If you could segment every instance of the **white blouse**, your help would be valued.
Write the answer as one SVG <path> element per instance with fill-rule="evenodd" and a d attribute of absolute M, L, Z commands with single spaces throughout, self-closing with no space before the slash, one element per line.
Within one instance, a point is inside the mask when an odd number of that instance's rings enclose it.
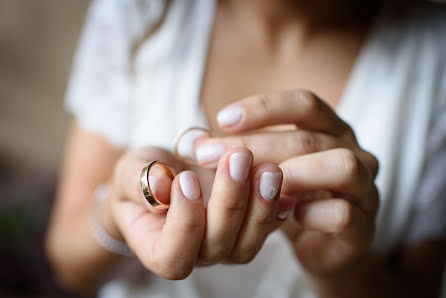
<path fill-rule="evenodd" d="M 440 5 L 421 3 L 396 22 L 389 12 L 384 11 L 374 26 L 357 59 L 338 108 L 337 113 L 352 126 L 362 147 L 376 155 L 380 162 L 380 171 L 376 181 L 381 197 L 374 248 L 377 253 L 385 255 L 403 243 L 413 243 L 446 235 L 445 201 L 446 153 L 446 8 Z M 217 0 L 172 0 L 165 19 L 158 30 L 133 53 L 134 46 L 161 17 L 166 3 L 162 0 L 95 0 L 90 8 L 75 60 L 66 98 L 66 106 L 83 128 L 103 136 L 114 146 L 131 148 L 152 145 L 172 150 L 174 136 L 183 129 L 192 126 L 208 126 L 199 99 Z M 196 268 L 189 277 L 181 281 L 169 281 L 141 269 L 134 269 L 139 274 L 122 274 L 102 288 L 100 297 L 313 297 L 298 262 L 284 236 L 278 231 L 271 234 L 259 254 L 250 264 L 237 266 L 218 265 L 204 268 Z"/>

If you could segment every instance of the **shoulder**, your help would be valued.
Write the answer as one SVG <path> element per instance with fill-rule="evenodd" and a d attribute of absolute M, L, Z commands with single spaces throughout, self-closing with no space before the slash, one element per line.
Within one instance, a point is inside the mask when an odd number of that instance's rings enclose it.
<path fill-rule="evenodd" d="M 158 21 L 161 17 L 164 10 L 170 1 L 166 0 L 93 0 L 88 11 L 86 20 L 85 29 L 89 29 L 89 25 L 92 23 L 105 23 L 108 25 L 115 25 L 119 32 L 136 38 L 143 33 L 143 31 Z"/>
<path fill-rule="evenodd" d="M 159 17 L 166 1 L 160 0 L 93 0 L 87 13 L 85 23 L 79 40 L 65 97 L 65 106 L 69 113 L 73 114 L 81 127 L 89 131 L 96 132 L 105 137 L 114 145 L 121 147 L 126 145 L 128 120 L 129 99 L 131 95 L 131 75 L 130 71 L 131 59 L 131 52 L 134 44 Z"/>

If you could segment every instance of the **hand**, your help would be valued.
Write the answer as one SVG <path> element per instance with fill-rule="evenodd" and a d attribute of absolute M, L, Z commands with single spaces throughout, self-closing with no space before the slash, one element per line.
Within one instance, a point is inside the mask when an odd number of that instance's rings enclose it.
<path fill-rule="evenodd" d="M 219 152 L 242 145 L 251 150 L 254 156 L 254 164 L 269 162 L 278 164 L 285 174 L 281 194 L 281 198 L 291 198 L 294 203 L 294 221 L 288 220 L 284 229 L 292 242 L 297 256 L 306 270 L 312 275 L 324 275 L 340 272 L 368 250 L 374 234 L 374 223 L 378 207 L 378 194 L 374 181 L 378 168 L 378 163 L 375 157 L 361 148 L 358 144 L 352 129 L 336 115 L 332 109 L 315 95 L 306 91 L 297 90 L 274 94 L 255 96 L 238 101 L 219 113 L 218 118 L 220 125 L 226 131 L 236 135 L 220 138 L 198 139 L 196 146 L 196 157 L 203 167 L 211 168 L 215 167 Z M 286 130 L 280 129 L 271 130 L 277 125 L 288 125 Z M 268 131 L 251 131 L 267 127 Z"/>
<path fill-rule="evenodd" d="M 223 155 L 218 166 L 211 195 L 206 210 L 199 181 L 196 175 L 191 171 L 184 171 L 177 175 L 170 185 L 163 177 L 158 176 L 158 181 L 165 181 L 154 186 L 162 188 L 153 191 L 161 194 L 166 193 L 166 185 L 170 190 L 170 207 L 167 212 L 155 209 L 145 202 L 139 184 L 139 176 L 142 168 L 150 161 L 155 159 L 165 161 L 177 170 L 181 170 L 185 168 L 168 152 L 158 148 L 147 148 L 142 151 L 132 151 L 124 155 L 116 167 L 112 184 L 112 191 L 108 201 L 109 219 L 102 222 L 111 235 L 124 239 L 147 269 L 163 277 L 170 279 L 182 279 L 188 276 L 196 264 L 208 265 L 220 262 L 233 263 L 245 263 L 250 261 L 260 249 L 268 234 L 283 223 L 283 218 L 277 218 L 283 208 L 290 208 L 286 200 L 279 203 L 279 193 L 282 180 L 282 172 L 277 166 L 269 164 L 261 165 L 252 170 L 252 153 L 244 148 L 231 149 Z"/>

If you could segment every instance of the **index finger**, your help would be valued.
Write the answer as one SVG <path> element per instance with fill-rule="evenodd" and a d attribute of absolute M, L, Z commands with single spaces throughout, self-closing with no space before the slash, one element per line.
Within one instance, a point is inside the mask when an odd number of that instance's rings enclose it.
<path fill-rule="evenodd" d="M 251 96 L 230 105 L 218 113 L 217 118 L 219 124 L 224 130 L 234 133 L 257 129 L 272 125 L 287 124 L 294 124 L 301 128 L 337 135 L 340 135 L 351 130 L 349 126 L 337 116 L 331 107 L 330 107 L 316 95 L 306 90 L 292 90 L 284 92 Z"/>

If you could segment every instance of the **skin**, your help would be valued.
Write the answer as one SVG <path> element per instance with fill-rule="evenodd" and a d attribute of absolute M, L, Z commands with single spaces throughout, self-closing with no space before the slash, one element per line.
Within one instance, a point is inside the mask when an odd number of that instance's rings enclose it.
<path fill-rule="evenodd" d="M 444 258 L 444 239 L 430 240 L 412 247 L 405 247 L 397 253 L 396 263 L 391 266 L 384 260 L 377 257 L 369 249 L 373 239 L 375 218 L 379 205 L 378 193 L 373 181 L 379 167 L 374 156 L 360 148 L 350 127 L 340 119 L 326 103 L 310 92 L 298 90 L 284 92 L 249 97 L 230 105 L 239 107 L 244 111 L 242 119 L 234 125 L 223 127 L 232 136 L 199 140 L 197 147 L 208 144 L 222 144 L 226 150 L 242 144 L 251 149 L 259 164 L 268 160 L 276 162 L 285 174 L 282 186 L 282 196 L 292 197 L 294 201 L 294 218 L 289 220 L 281 227 L 292 243 L 297 257 L 306 271 L 316 293 L 321 297 L 437 297 Z M 259 133 L 258 130 L 266 125 L 292 124 L 300 129 Z M 210 168 L 216 166 L 212 162 L 201 165 Z"/>
<path fill-rule="evenodd" d="M 378 168 L 377 159 L 358 145 L 351 128 L 337 116 L 335 112 L 352 67 L 367 33 L 372 14 L 358 10 L 348 1 L 312 1 L 310 6 L 303 1 L 259 1 L 227 1 L 219 3 L 202 90 L 203 105 L 211 128 L 219 137 L 212 139 L 201 139 L 197 145 L 215 142 L 222 144 L 226 150 L 219 161 L 192 168 L 198 175 L 202 188 L 198 200 L 186 199 L 178 182 L 181 173 L 172 181 L 170 194 L 171 208 L 164 214 L 143 203 L 137 179 L 142 168 L 149 160 L 160 159 L 169 163 L 179 172 L 188 169 L 169 153 L 158 148 L 127 152 L 115 148 L 100 137 L 85 131 L 74 123 L 68 142 L 58 196 L 53 213 L 47 241 L 49 257 L 62 283 L 71 288 L 84 289 L 90 287 L 120 259 L 97 244 L 90 232 L 88 220 L 92 197 L 96 186 L 109 180 L 110 194 L 101 210 L 101 221 L 106 230 L 115 237 L 125 240 L 148 270 L 169 279 L 184 279 L 195 266 L 221 263 L 245 264 L 254 258 L 269 233 L 280 226 L 288 236 L 315 292 L 321 297 L 434 297 L 439 287 L 443 260 L 444 239 L 433 239 L 412 247 L 403 247 L 396 252 L 392 265 L 369 252 L 379 200 L 374 181 Z M 265 171 L 283 172 L 282 194 L 271 201 L 263 200 L 258 191 L 259 175 Z M 228 172 L 228 157 L 235 152 L 245 152 L 253 155 L 252 169 L 247 179 L 241 182 L 233 181 Z M 242 121 L 228 127 L 220 126 L 216 120 L 216 113 L 229 104 L 239 106 L 243 111 Z M 277 218 L 278 211 L 293 210 L 292 217 L 285 222 Z M 203 193 L 210 189 L 209 204 L 204 208 Z"/>
<path fill-rule="evenodd" d="M 260 176 L 263 172 L 276 172 L 281 174 L 280 168 L 272 164 L 265 164 L 255 167 L 244 181 L 236 181 L 229 176 L 229 157 L 234 153 L 244 152 L 252 158 L 250 151 L 244 148 L 235 148 L 227 151 L 221 159 L 217 168 L 211 195 L 205 212 L 202 191 L 195 200 L 190 200 L 185 197 L 179 184 L 179 178 L 184 172 L 179 173 L 171 183 L 170 206 L 168 212 L 161 211 L 146 204 L 142 196 L 138 178 L 142 168 L 148 161 L 156 159 L 164 160 L 178 170 L 185 167 L 168 152 L 159 148 L 146 148 L 121 154 L 110 180 L 110 194 L 102 208 L 102 222 L 107 231 L 117 239 L 125 239 L 140 261 L 152 272 L 169 279 L 182 279 L 188 276 L 196 264 L 211 265 L 219 262 L 232 263 L 247 263 L 252 259 L 261 247 L 268 234 L 279 226 L 283 221 L 276 216 L 279 211 L 279 197 L 267 201 L 260 195 L 258 187 Z M 80 216 L 88 215 L 78 201 L 76 206 L 69 187 L 62 185 L 61 192 L 72 199 L 58 202 L 54 215 L 49 236 L 49 251 L 63 283 L 75 288 L 84 288 L 97 278 L 118 257 L 100 247 L 89 232 L 88 219 Z M 82 142 L 78 145 L 84 147 L 90 136 L 94 146 L 97 137 L 86 134 L 79 128 L 74 128 L 72 143 Z M 85 166 L 84 161 L 76 158 L 68 161 L 68 174 L 73 173 L 71 166 L 78 167 L 78 162 Z M 67 238 L 61 229 L 69 227 L 73 218 L 77 218 L 77 226 L 71 226 L 70 233 L 73 237 Z M 193 173 L 198 189 L 200 188 L 198 179 Z M 65 247 L 65 252 L 60 251 L 60 242 Z M 88 152 L 79 152 L 83 157 L 87 157 Z M 71 146 L 76 149 L 77 143 Z M 62 252 L 62 257 L 56 254 Z M 93 161 L 86 159 L 86 163 Z M 78 244 L 82 243 L 82 250 Z"/>

